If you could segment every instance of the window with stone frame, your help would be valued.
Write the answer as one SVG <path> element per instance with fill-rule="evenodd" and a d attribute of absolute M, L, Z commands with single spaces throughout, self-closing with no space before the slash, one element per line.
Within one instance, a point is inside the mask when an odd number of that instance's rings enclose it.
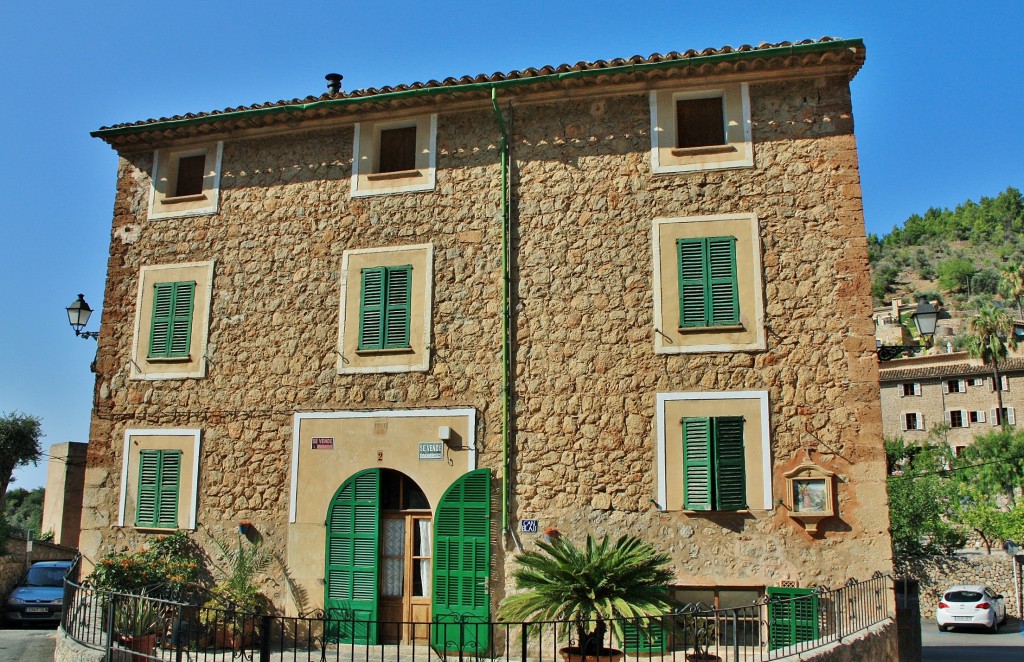
<path fill-rule="evenodd" d="M 967 416 L 967 412 L 963 410 L 951 410 L 947 412 L 947 421 L 951 428 L 961 428 L 968 427 L 969 423 L 969 420 Z"/>
<path fill-rule="evenodd" d="M 997 408 L 990 408 L 990 418 L 992 426 L 1002 426 L 1004 419 L 1007 425 L 1015 425 L 1015 407 L 1003 407 L 1001 410 Z"/>
<path fill-rule="evenodd" d="M 651 125 L 651 151 L 652 171 L 657 174 L 748 167 L 753 167 L 753 148 L 749 85 L 745 83 L 733 83 L 714 88 L 695 90 L 655 90 L 650 93 Z"/>
<path fill-rule="evenodd" d="M 676 99 L 676 148 L 686 148 L 726 145 L 724 104 L 722 95 L 706 98 Z"/>
<path fill-rule="evenodd" d="M 223 141 L 199 146 L 192 145 L 160 149 L 155 152 L 150 202 L 148 216 L 150 220 L 186 216 L 204 215 L 216 213 L 219 207 L 220 174 L 223 152 Z"/>
<path fill-rule="evenodd" d="M 921 384 L 917 382 L 905 382 L 900 385 L 900 393 L 901 397 L 908 396 L 921 396 Z"/>
<path fill-rule="evenodd" d="M 986 413 L 983 411 L 970 411 L 968 415 L 968 419 L 970 423 L 984 423 L 986 420 Z"/>
<path fill-rule="evenodd" d="M 149 347 L 147 359 L 188 359 L 190 355 L 191 333 L 193 318 L 193 307 L 196 283 L 192 281 L 182 282 L 158 283 L 154 286 L 154 300 Z"/>
<path fill-rule="evenodd" d="M 202 194 L 204 178 L 206 174 L 206 152 L 200 154 L 178 157 L 176 166 L 174 190 L 174 197 L 192 196 Z"/>
<path fill-rule="evenodd" d="M 966 386 L 964 380 L 958 379 L 950 379 L 945 382 L 945 389 L 946 393 L 961 393 L 966 391 Z"/>

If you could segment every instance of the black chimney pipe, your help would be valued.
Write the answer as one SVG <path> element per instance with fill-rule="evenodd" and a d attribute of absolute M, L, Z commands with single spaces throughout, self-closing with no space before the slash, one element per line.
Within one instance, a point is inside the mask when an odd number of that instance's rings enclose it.
<path fill-rule="evenodd" d="M 334 73 L 330 73 L 325 76 L 325 78 L 328 82 L 328 90 L 331 95 L 339 94 L 341 90 L 341 81 L 344 77 L 340 74 Z"/>

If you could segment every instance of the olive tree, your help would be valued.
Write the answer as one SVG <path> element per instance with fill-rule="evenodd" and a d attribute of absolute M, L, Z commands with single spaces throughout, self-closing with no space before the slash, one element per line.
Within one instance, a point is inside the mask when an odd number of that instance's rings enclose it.
<path fill-rule="evenodd" d="M 41 442 L 42 433 L 41 422 L 37 417 L 12 412 L 0 416 L 0 512 L 4 512 L 6 504 L 6 493 L 15 469 L 30 463 L 36 464 L 42 455 Z"/>

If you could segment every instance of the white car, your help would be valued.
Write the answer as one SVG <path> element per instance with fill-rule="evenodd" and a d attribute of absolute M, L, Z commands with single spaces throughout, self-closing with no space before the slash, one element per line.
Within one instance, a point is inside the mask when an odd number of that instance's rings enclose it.
<path fill-rule="evenodd" d="M 944 592 L 936 611 L 936 619 L 939 630 L 944 632 L 951 627 L 969 626 L 986 628 L 990 633 L 995 633 L 1006 620 L 1006 611 L 1003 596 L 984 585 L 957 585 L 951 587 Z"/>

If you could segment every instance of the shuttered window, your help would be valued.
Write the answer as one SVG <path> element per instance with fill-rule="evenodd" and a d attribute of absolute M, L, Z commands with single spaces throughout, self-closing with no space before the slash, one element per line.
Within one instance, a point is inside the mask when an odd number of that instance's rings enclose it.
<path fill-rule="evenodd" d="M 489 652 L 489 636 L 490 520 L 490 469 L 479 469 L 465 474 L 450 486 L 439 502 L 434 519 L 434 563 L 432 605 L 432 644 L 436 650 L 484 653 Z"/>
<path fill-rule="evenodd" d="M 178 528 L 178 508 L 182 452 L 169 450 L 141 450 L 139 458 L 138 496 L 136 510 L 135 525 L 139 527 L 168 528 Z"/>
<path fill-rule="evenodd" d="M 769 624 L 769 646 L 772 650 L 816 639 L 819 635 L 819 599 L 813 588 L 801 588 L 767 587 Z"/>
<path fill-rule="evenodd" d="M 739 324 L 739 302 L 736 269 L 736 237 L 713 237 L 709 238 L 686 238 L 677 240 L 679 291 L 679 328 L 694 328 L 735 325 Z"/>
<path fill-rule="evenodd" d="M 148 358 L 188 358 L 190 351 L 191 332 L 194 303 L 195 282 L 184 282 L 160 283 L 155 285 L 154 301 Z"/>
<path fill-rule="evenodd" d="M 725 131 L 725 117 L 722 97 L 697 99 L 684 99 L 676 101 L 677 147 L 683 148 L 722 145 L 726 144 Z"/>
<path fill-rule="evenodd" d="M 407 171 L 415 169 L 416 149 L 416 140 L 417 130 L 416 126 L 380 130 L 379 153 L 379 163 L 378 172 L 382 173 Z"/>
<path fill-rule="evenodd" d="M 325 582 L 325 610 L 328 621 L 324 628 L 327 640 L 361 644 L 377 644 L 380 502 L 380 469 L 368 469 L 354 475 L 344 482 L 332 499 L 327 518 L 327 540 Z"/>
<path fill-rule="evenodd" d="M 684 509 L 706 511 L 714 510 L 741 510 L 747 508 L 743 435 L 744 418 L 740 417 L 690 417 L 682 419 L 683 445 Z"/>
<path fill-rule="evenodd" d="M 403 349 L 410 347 L 411 285 L 412 265 L 398 266 L 366 268 L 361 273 L 360 324 L 358 350 Z"/>

